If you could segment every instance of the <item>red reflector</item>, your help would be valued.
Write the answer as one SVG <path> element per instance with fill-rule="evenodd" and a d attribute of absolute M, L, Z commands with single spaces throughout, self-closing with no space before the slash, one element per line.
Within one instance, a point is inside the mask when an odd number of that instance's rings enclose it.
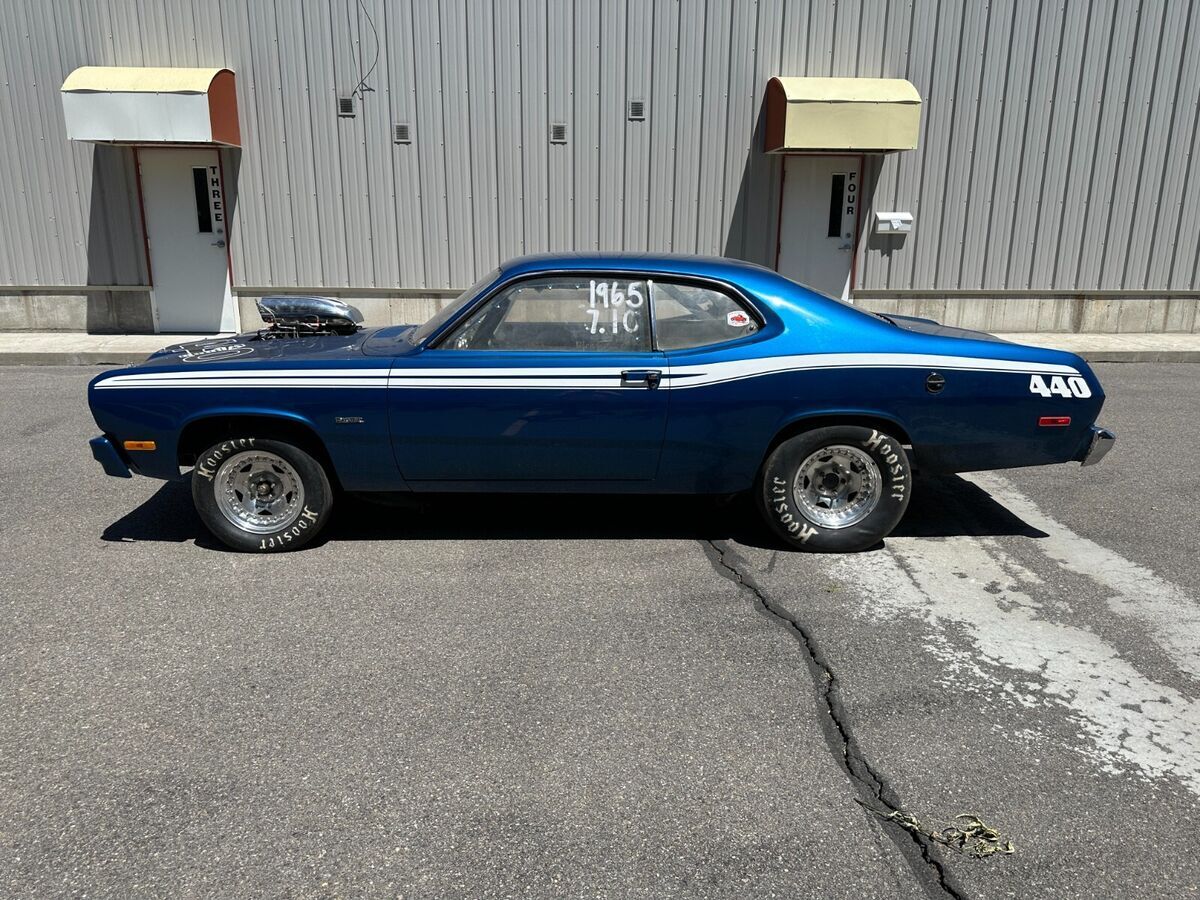
<path fill-rule="evenodd" d="M 1062 427 L 1069 426 L 1072 419 L 1068 416 L 1041 416 L 1038 421 L 1039 427 Z"/>

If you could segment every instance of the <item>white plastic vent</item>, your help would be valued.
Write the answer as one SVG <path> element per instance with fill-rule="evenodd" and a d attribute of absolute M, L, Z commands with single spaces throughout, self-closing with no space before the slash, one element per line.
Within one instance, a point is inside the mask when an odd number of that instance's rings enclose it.
<path fill-rule="evenodd" d="M 340 117 L 354 117 L 356 114 L 355 100 L 353 96 L 344 96 L 338 98 L 337 105 L 337 115 Z"/>
<path fill-rule="evenodd" d="M 562 144 L 567 142 L 567 125 L 564 123 L 552 123 L 550 127 L 550 142 Z"/>
<path fill-rule="evenodd" d="M 393 142 L 399 144 L 406 144 L 411 143 L 411 129 L 409 123 L 398 123 L 393 125 Z"/>
<path fill-rule="evenodd" d="M 632 121 L 641 121 L 645 119 L 645 102 L 642 100 L 630 100 L 628 106 L 628 119 Z"/>

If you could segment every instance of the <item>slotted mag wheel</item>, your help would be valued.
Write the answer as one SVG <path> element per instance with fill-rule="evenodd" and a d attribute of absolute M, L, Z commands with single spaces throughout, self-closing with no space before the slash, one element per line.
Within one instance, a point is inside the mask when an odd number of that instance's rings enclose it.
<path fill-rule="evenodd" d="M 289 462 L 274 453 L 252 450 L 235 454 L 221 465 L 215 477 L 215 498 L 218 509 L 234 525 L 241 530 L 258 534 L 272 533 L 288 527 L 298 519 L 304 508 L 304 489 L 301 479 Z"/>

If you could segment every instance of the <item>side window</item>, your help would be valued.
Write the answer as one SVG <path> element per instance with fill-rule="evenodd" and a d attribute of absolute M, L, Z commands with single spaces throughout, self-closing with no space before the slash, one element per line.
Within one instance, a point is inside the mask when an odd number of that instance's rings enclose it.
<path fill-rule="evenodd" d="M 554 276 L 524 281 L 503 291 L 480 308 L 441 345 L 442 349 L 537 351 L 599 351 L 622 352 L 649 351 L 651 347 L 646 282 L 641 280 Z"/>
<path fill-rule="evenodd" d="M 759 331 L 759 322 L 740 304 L 722 292 L 704 287 L 655 281 L 653 287 L 653 299 L 655 307 L 655 325 L 659 349 L 678 350 L 720 343 L 747 336 Z"/>

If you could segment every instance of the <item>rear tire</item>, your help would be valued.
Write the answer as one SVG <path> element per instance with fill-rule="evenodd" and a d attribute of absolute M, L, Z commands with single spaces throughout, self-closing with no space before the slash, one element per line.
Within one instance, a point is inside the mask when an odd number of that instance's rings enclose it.
<path fill-rule="evenodd" d="M 308 453 L 296 446 L 280 441 L 250 437 L 224 439 L 198 455 L 192 474 L 192 493 L 195 506 L 203 522 L 215 537 L 233 549 L 249 552 L 277 552 L 296 549 L 311 541 L 324 526 L 332 510 L 333 494 L 324 468 Z"/>
<path fill-rule="evenodd" d="M 784 440 L 771 452 L 763 466 L 758 493 L 762 513 L 774 531 L 793 548 L 813 552 L 856 552 L 876 545 L 894 529 L 907 509 L 912 487 L 912 468 L 900 441 L 875 429 L 857 426 L 834 426 L 813 429 Z"/>

